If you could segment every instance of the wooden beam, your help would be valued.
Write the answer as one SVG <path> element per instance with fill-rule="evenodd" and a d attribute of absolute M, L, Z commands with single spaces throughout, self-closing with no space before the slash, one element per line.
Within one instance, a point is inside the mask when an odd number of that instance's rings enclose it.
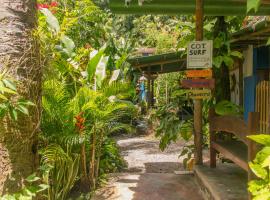
<path fill-rule="evenodd" d="M 235 38 L 230 41 L 230 43 L 234 43 L 238 41 L 248 40 L 250 38 L 254 36 L 258 36 L 265 33 L 270 33 L 270 27 L 267 28 L 260 31 L 252 32 L 250 34 L 240 35 L 240 36 Z"/>
<path fill-rule="evenodd" d="M 152 62 L 144 64 L 133 64 L 133 67 L 136 68 L 141 68 L 150 66 L 161 65 L 173 63 L 185 61 L 187 59 L 176 59 L 172 60 L 168 60 L 162 61 Z"/>

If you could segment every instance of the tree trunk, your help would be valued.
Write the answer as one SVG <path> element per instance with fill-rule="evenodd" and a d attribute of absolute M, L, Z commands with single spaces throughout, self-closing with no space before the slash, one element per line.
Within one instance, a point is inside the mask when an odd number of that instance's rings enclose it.
<path fill-rule="evenodd" d="M 213 69 L 215 80 L 216 78 L 215 95 L 216 101 L 219 102 L 223 100 L 229 100 L 230 102 L 230 84 L 229 73 L 229 69 L 223 62 L 222 65 L 221 64 L 220 68 L 215 68 Z M 213 35 L 214 38 L 218 37 L 220 33 L 226 34 L 225 35 L 225 36 L 228 41 L 228 37 L 227 24 L 225 20 L 224 16 L 219 16 L 221 17 L 217 17 L 217 20 L 214 28 Z M 215 56 L 216 56 L 219 54 L 223 54 L 221 53 L 228 50 L 223 48 L 219 49 L 214 52 Z"/>
<path fill-rule="evenodd" d="M 36 0 L 0 0 L 0 72 L 7 69 L 9 75 L 19 82 L 17 84 L 19 94 L 26 99 L 31 101 L 37 105 L 31 108 L 29 116 L 19 115 L 16 123 L 7 118 L 0 122 L 0 194 L 16 191 L 22 187 L 24 182 L 24 178 L 31 174 L 34 170 L 37 164 L 37 133 L 39 130 L 40 119 L 41 81 L 41 75 L 40 58 L 38 41 L 34 36 L 33 32 L 37 25 L 36 4 Z"/>

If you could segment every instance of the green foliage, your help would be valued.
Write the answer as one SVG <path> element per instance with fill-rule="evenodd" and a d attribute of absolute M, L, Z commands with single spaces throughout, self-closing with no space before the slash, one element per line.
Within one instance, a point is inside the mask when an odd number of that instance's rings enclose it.
<path fill-rule="evenodd" d="M 42 156 L 41 161 L 43 172 L 43 178 L 49 186 L 48 191 L 48 200 L 63 200 L 67 198 L 67 196 L 74 184 L 78 174 L 80 157 L 78 154 L 71 153 L 69 148 L 66 152 L 58 145 L 51 144 L 40 151 Z"/>
<path fill-rule="evenodd" d="M 42 9 L 41 10 L 41 11 L 44 15 L 46 17 L 46 21 L 51 29 L 57 34 L 57 32 L 58 34 L 60 30 L 60 26 L 59 23 L 57 19 L 48 9 L 44 8 Z"/>
<path fill-rule="evenodd" d="M 215 105 L 215 112 L 220 115 L 226 115 L 241 116 L 243 112 L 242 111 L 241 107 L 240 107 L 237 105 L 229 101 L 225 100 L 220 102 Z"/>
<path fill-rule="evenodd" d="M 261 0 L 247 0 L 247 13 L 253 10 L 256 12 L 257 12 L 261 4 Z"/>
<path fill-rule="evenodd" d="M 120 154 L 119 149 L 117 146 L 116 142 L 114 140 L 107 137 L 107 138 L 104 139 L 104 143 L 102 147 L 102 151 L 100 165 L 100 174 L 101 176 L 107 174 L 107 173 L 111 173 L 120 172 L 118 171 L 126 166 L 126 165 L 125 161 L 123 159 Z"/>
<path fill-rule="evenodd" d="M 0 197 L 0 200 L 30 200 L 34 199 L 42 192 L 48 189 L 48 185 L 43 183 L 39 183 L 40 181 L 40 177 L 36 176 L 36 174 L 31 174 L 33 175 L 28 176 L 25 181 L 27 182 L 27 185 L 20 191 L 16 193 L 12 194 L 7 194 Z"/>
<path fill-rule="evenodd" d="M 101 65 L 100 61 L 101 61 L 103 55 L 106 48 L 106 45 L 104 45 L 99 51 L 95 50 L 93 50 L 90 54 L 90 60 L 87 67 L 88 77 L 89 80 L 92 80 L 94 76 L 98 65 Z M 104 64 L 106 67 L 107 62 L 106 64 Z"/>
<path fill-rule="evenodd" d="M 249 182 L 249 190 L 252 194 L 254 200 L 269 200 L 270 198 L 270 181 L 269 176 L 270 170 L 269 172 L 270 166 L 270 137 L 269 135 L 259 134 L 260 135 L 256 135 L 248 136 L 250 139 L 262 145 L 263 145 L 263 147 L 257 154 L 254 160 L 248 164 L 253 172 L 258 178 L 257 180 L 253 180 Z"/>
<path fill-rule="evenodd" d="M 158 125 L 156 129 L 156 136 L 161 138 L 160 139 L 160 146 L 161 150 L 163 150 L 172 142 L 174 142 L 181 137 L 182 138 L 186 141 L 189 141 L 192 136 L 192 120 L 184 120 L 180 119 L 179 112 L 182 108 L 182 106 L 186 104 L 185 100 L 186 102 L 185 92 L 181 92 L 181 90 L 179 90 L 175 92 L 175 97 L 173 101 L 158 108 L 154 116 L 157 119 Z"/>
<path fill-rule="evenodd" d="M 3 72 L 0 76 L 0 119 L 8 115 L 9 115 L 9 117 L 15 121 L 19 120 L 18 119 L 18 113 L 21 113 L 25 115 L 29 115 L 28 107 L 36 105 L 29 101 L 24 99 L 18 94 L 17 90 L 16 85 L 14 81 L 7 77 L 6 72 Z"/>
<path fill-rule="evenodd" d="M 234 58 L 237 58 L 242 59 L 242 53 L 241 53 L 237 51 L 231 51 L 230 46 L 230 41 L 227 39 L 225 34 L 223 33 L 221 33 L 214 39 L 213 46 L 216 51 L 218 51 L 216 56 L 213 59 L 213 64 L 216 68 L 220 68 L 223 63 L 228 67 L 232 67 L 234 62 Z"/>

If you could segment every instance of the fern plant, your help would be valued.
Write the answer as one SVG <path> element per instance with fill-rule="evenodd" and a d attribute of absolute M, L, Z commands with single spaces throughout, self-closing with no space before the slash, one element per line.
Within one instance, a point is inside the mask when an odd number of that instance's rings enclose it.
<path fill-rule="evenodd" d="M 82 117 L 84 118 L 84 128 L 83 133 L 84 137 L 90 138 L 90 150 L 89 154 L 91 158 L 88 165 L 89 169 L 89 174 L 84 170 L 83 174 L 85 175 L 88 174 L 84 179 L 91 181 L 93 187 L 95 187 L 96 179 L 99 175 L 99 168 L 100 158 L 102 154 L 102 148 L 105 138 L 113 131 L 125 128 L 131 126 L 130 122 L 123 121 L 127 116 L 136 115 L 136 108 L 131 104 L 126 102 L 112 101 L 106 96 L 101 92 L 92 90 L 87 87 L 82 87 L 74 98 L 70 104 L 70 108 L 75 113 L 72 115 L 78 115 L 78 113 L 82 113 Z M 81 157 L 86 158 L 83 154 L 87 154 L 85 150 L 81 150 Z M 85 169 L 86 161 L 82 161 L 84 169 Z M 86 144 L 83 144 L 82 147 L 84 149 Z M 89 139 L 83 141 L 85 142 L 89 141 Z"/>
<path fill-rule="evenodd" d="M 43 180 L 45 180 L 47 185 L 49 185 L 48 192 L 48 200 L 63 200 L 67 199 L 67 195 L 68 195 L 76 180 L 79 169 L 79 162 L 80 158 L 78 154 L 71 153 L 70 148 L 65 151 L 60 146 L 56 144 L 52 144 L 45 148 L 40 152 L 42 156 L 41 158 L 41 162 L 43 170 Z"/>

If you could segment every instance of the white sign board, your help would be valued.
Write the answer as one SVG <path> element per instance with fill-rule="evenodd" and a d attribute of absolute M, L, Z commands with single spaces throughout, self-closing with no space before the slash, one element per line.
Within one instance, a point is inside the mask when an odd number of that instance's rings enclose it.
<path fill-rule="evenodd" d="M 188 69 L 201 68 L 212 68 L 212 60 L 213 44 L 212 40 L 208 40 L 210 41 L 194 41 L 190 43 L 189 43 L 188 47 L 187 58 L 187 67 Z"/>

